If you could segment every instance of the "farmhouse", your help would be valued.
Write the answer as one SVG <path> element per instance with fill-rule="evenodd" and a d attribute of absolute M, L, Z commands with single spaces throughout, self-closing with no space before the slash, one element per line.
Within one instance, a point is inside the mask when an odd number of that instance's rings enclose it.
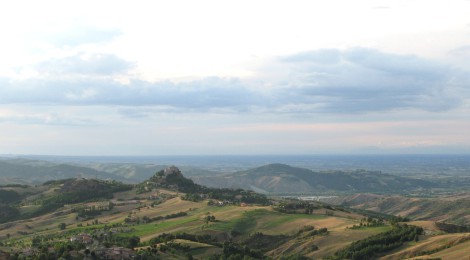
<path fill-rule="evenodd" d="M 92 244 L 93 242 L 93 238 L 88 234 L 83 233 L 76 236 L 70 238 L 70 241 L 73 242 L 81 243 L 86 244 Z"/>
<path fill-rule="evenodd" d="M 136 257 L 136 254 L 132 249 L 120 247 L 114 247 L 112 248 L 104 248 L 95 250 L 96 254 L 102 259 L 111 259 L 115 260 L 126 259 L 132 259 Z"/>

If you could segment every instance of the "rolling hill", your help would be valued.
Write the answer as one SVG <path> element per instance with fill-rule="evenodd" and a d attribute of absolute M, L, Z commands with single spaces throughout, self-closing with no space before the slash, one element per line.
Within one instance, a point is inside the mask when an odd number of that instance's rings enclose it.
<path fill-rule="evenodd" d="M 82 177 L 87 178 L 112 179 L 129 183 L 139 183 L 149 178 L 159 171 L 168 167 L 167 165 L 163 165 L 147 163 L 124 163 L 102 162 L 76 162 L 62 161 L 58 162 L 20 158 L 0 158 L 0 183 L 9 184 L 39 184 L 51 180 Z M 208 176 L 215 175 L 218 173 L 196 167 L 188 166 L 179 167 L 184 171 L 186 176 Z"/>
<path fill-rule="evenodd" d="M 228 191 L 201 186 L 186 178 L 175 166 L 158 172 L 147 180 L 132 187 L 115 182 L 89 179 L 70 179 L 55 181 L 35 186 L 3 186 L 3 201 L 23 215 L 35 211 L 53 198 L 53 202 L 61 202 L 48 210 L 24 219 L 12 219 L 0 225 L 0 256 L 9 255 L 17 259 L 24 257 L 31 259 L 98 259 L 102 258 L 125 259 L 263 259 L 269 257 L 276 259 L 338 259 L 344 254 L 360 257 L 398 259 L 404 256 L 441 256 L 445 259 L 451 256 L 470 257 L 470 252 L 463 250 L 468 244 L 469 233 L 448 234 L 431 222 L 396 223 L 397 219 L 386 215 L 369 214 L 365 211 L 355 211 L 343 206 L 336 206 L 314 201 L 307 202 L 294 199 L 271 199 L 268 204 L 248 201 L 246 195 L 263 198 L 264 196 L 242 190 Z M 374 251 L 359 251 L 370 246 L 374 246 Z M 224 199 L 216 199 L 220 194 L 224 195 Z M 359 250 L 352 245 L 360 245 Z"/>
<path fill-rule="evenodd" d="M 103 171 L 101 171 L 85 167 L 66 164 L 58 164 L 50 162 L 21 159 L 0 159 L 0 179 L 1 183 L 12 183 L 35 184 L 42 183 L 46 181 L 79 177 L 86 178 L 115 179 L 113 180 L 125 181 L 126 179 L 120 176 Z"/>
<path fill-rule="evenodd" d="M 398 195 L 390 196 L 386 196 L 374 194 L 358 194 L 344 197 L 330 198 L 328 202 L 344 206 L 368 210 L 407 217 L 417 220 L 426 220 L 441 221 L 462 225 L 470 225 L 470 193 L 463 193 L 459 194 L 445 195 L 433 198 L 425 198 L 402 196 Z"/>
<path fill-rule="evenodd" d="M 337 171 L 325 172 L 316 172 L 306 169 L 291 166 L 283 164 L 271 164 L 248 170 L 226 175 L 200 177 L 196 176 L 192 178 L 198 183 L 213 187 L 238 188 L 251 189 L 258 192 L 283 194 L 294 193 L 343 192 L 353 193 L 364 192 L 394 193 L 422 189 L 426 189 L 439 187 L 439 185 L 430 181 L 403 177 L 387 174 L 376 171 L 372 171 L 358 170 L 350 172 Z"/>

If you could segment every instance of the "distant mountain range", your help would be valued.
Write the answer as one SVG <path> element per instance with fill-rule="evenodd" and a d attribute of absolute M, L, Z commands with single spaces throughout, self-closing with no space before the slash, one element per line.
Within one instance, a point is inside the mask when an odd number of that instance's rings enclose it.
<path fill-rule="evenodd" d="M 42 183 L 46 181 L 52 180 L 74 178 L 80 177 L 85 178 L 115 179 L 122 181 L 126 179 L 123 177 L 105 172 L 86 167 L 64 164 L 57 164 L 49 162 L 21 159 L 11 159 L 7 160 L 0 160 L 0 183 L 24 183 L 28 184 L 37 183 Z"/>
<path fill-rule="evenodd" d="M 421 189 L 436 188 L 438 184 L 425 180 L 402 177 L 383 173 L 376 171 L 372 171 L 358 170 L 350 172 L 339 171 L 323 172 L 316 172 L 306 169 L 294 167 L 283 164 L 271 164 L 248 170 L 226 175 L 198 177 L 199 176 L 192 177 L 195 182 L 214 187 L 251 189 L 257 192 L 270 193 L 303 193 L 335 191 L 344 192 L 377 192 L 381 193 L 388 192 L 392 193 L 397 192 Z"/>
<path fill-rule="evenodd" d="M 383 173 L 379 171 L 356 170 L 352 171 L 323 171 L 319 172 L 291 166 L 284 164 L 270 164 L 247 170 L 223 174 L 192 167 L 181 167 L 182 172 L 197 183 L 206 186 L 218 188 L 236 188 L 249 189 L 259 193 L 284 194 L 319 193 L 362 193 L 366 192 L 381 193 L 397 193 L 443 187 L 444 183 L 433 180 L 417 179 Z M 0 183 L 38 184 L 51 180 L 74 178 L 95 178 L 109 180 L 115 180 L 130 183 L 137 183 L 149 178 L 162 169 L 168 167 L 164 165 L 124 163 L 109 163 L 69 164 L 23 159 L 0 159 Z M 455 183 L 448 182 L 451 186 L 455 187 Z"/>

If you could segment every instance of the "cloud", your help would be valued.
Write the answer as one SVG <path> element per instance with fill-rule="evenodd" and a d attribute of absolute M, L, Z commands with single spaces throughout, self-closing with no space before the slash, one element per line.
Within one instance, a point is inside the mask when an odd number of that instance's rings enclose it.
<path fill-rule="evenodd" d="M 468 90 L 469 85 L 464 72 L 447 65 L 413 56 L 384 53 L 373 49 L 354 48 L 345 50 L 329 49 L 306 52 L 280 58 L 275 62 L 276 66 L 268 63 L 263 70 L 269 70 L 271 74 L 260 71 L 254 80 L 233 78 L 210 77 L 186 82 L 176 82 L 168 81 L 150 82 L 129 76 L 128 72 L 134 65 L 113 55 L 101 54 L 85 56 L 80 55 L 47 61 L 38 66 L 41 76 L 22 81 L 0 78 L 0 103 L 9 104 L 76 105 L 80 106 L 99 105 L 120 107 L 119 112 L 122 116 L 135 118 L 144 117 L 157 112 L 193 112 L 248 113 L 313 113 L 347 114 L 407 110 L 444 111 L 458 107 L 470 94 Z M 123 75 L 130 79 L 125 84 L 116 79 Z"/>
<path fill-rule="evenodd" d="M 59 32 L 48 36 L 48 41 L 54 45 L 61 47 L 75 47 L 80 45 L 91 44 L 103 43 L 108 42 L 121 35 L 123 33 L 119 30 L 115 29 L 101 29 L 89 26 L 76 26 L 71 28 L 67 28 L 67 31 Z"/>
<path fill-rule="evenodd" d="M 292 100 L 297 99 L 296 104 L 311 107 L 315 104 L 315 109 L 319 112 L 346 113 L 352 113 L 395 110 L 400 109 L 420 109 L 430 111 L 443 111 L 459 106 L 462 97 L 459 97 L 459 88 L 453 83 L 457 78 L 463 80 L 461 71 L 439 63 L 413 56 L 390 54 L 371 49 L 355 48 L 343 51 L 325 50 L 298 54 L 281 58 L 280 62 L 287 65 L 289 69 L 289 79 L 284 81 L 289 83 L 289 88 L 285 88 L 286 94 L 285 96 Z"/>
<path fill-rule="evenodd" d="M 341 58 L 341 53 L 339 50 L 335 49 L 320 49 L 322 50 L 317 50 L 306 52 L 304 52 L 288 56 L 281 58 L 281 61 L 286 62 L 310 62 L 322 64 L 335 64 L 339 62 Z"/>
<path fill-rule="evenodd" d="M 79 54 L 76 55 L 58 59 L 53 59 L 40 63 L 36 66 L 37 72 L 56 75 L 73 74 L 78 74 L 90 76 L 99 75 L 110 75 L 126 73 L 135 66 L 133 63 L 124 60 L 112 54 Z"/>
<path fill-rule="evenodd" d="M 34 80 L 10 82 L 0 79 L 4 84 L 0 91 L 0 103 L 8 104 L 23 103 L 51 105 L 108 105 L 131 106 L 147 106 L 160 107 L 174 111 L 205 111 L 209 110 L 242 111 L 253 105 L 261 105 L 263 98 L 247 88 L 242 82 L 236 79 L 226 79 L 213 77 L 189 82 L 177 83 L 166 81 L 153 83 L 140 80 L 133 80 L 128 84 L 124 84 L 105 78 L 83 78 L 59 80 L 52 79 L 44 80 Z"/>
<path fill-rule="evenodd" d="M 74 126 L 96 124 L 96 123 L 89 119 L 72 117 L 72 119 L 70 115 L 61 115 L 57 113 L 32 112 L 22 113 L 14 112 L 4 113 L 0 112 L 0 123 L 12 123 L 21 124 L 48 125 L 59 125 Z"/>

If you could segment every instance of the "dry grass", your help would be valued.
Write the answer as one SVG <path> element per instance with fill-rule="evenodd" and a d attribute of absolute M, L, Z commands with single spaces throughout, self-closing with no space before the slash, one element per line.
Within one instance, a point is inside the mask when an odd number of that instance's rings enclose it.
<path fill-rule="evenodd" d="M 407 224 L 422 227 L 428 235 L 429 232 L 430 233 L 438 233 L 442 232 L 436 225 L 434 221 L 410 221 L 412 222 L 407 222 Z"/>
<path fill-rule="evenodd" d="M 386 227 L 370 228 L 358 230 L 344 229 L 344 223 L 341 219 L 325 222 L 333 226 L 329 234 L 325 236 L 321 236 L 323 235 L 308 238 L 292 240 L 269 252 L 268 255 L 277 258 L 281 256 L 285 256 L 298 253 L 305 254 L 313 259 L 322 259 L 322 258 L 333 254 L 337 251 L 347 246 L 352 242 L 357 240 L 366 238 L 370 236 L 384 231 L 390 227 Z M 319 248 L 313 252 L 311 249 L 313 245 Z M 334 227 L 335 223 L 339 226 Z M 330 220 L 329 217 L 326 221 Z"/>
<path fill-rule="evenodd" d="M 468 259 L 470 260 L 470 241 L 469 241 L 462 243 L 455 246 L 451 248 L 443 250 L 437 253 L 430 255 L 433 258 L 441 258 L 444 260 L 449 260 L 460 259 L 465 260 L 463 259 Z"/>
<path fill-rule="evenodd" d="M 468 249 L 470 244 L 470 233 L 466 233 L 462 234 L 448 234 L 426 237 L 422 240 L 417 243 L 409 243 L 405 248 L 401 249 L 397 252 L 387 256 L 380 258 L 386 260 L 403 259 L 407 258 L 412 259 L 418 258 L 423 259 L 430 258 L 428 257 L 434 258 L 447 256 L 454 255 L 458 255 L 466 257 L 470 256 L 470 249 Z M 422 254 L 425 252 L 429 252 L 433 250 L 436 250 L 437 252 L 429 254 Z M 463 245 L 467 246 L 467 250 L 463 250 L 462 244 Z M 449 259 L 465 259 L 463 258 L 446 258 Z"/>

